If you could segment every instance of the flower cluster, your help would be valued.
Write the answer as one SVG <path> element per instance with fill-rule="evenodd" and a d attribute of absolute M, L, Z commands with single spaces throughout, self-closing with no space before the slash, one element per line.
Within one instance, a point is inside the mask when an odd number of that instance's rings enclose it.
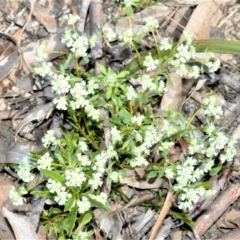
<path fill-rule="evenodd" d="M 212 96 L 211 97 L 205 98 L 202 103 L 206 106 L 205 107 L 204 114 L 208 117 L 213 117 L 217 119 L 218 119 L 223 115 L 223 111 L 221 107 L 222 106 L 217 105 L 216 99 Z"/>
<path fill-rule="evenodd" d="M 23 158 L 23 159 L 19 165 L 18 168 L 18 175 L 20 179 L 27 183 L 32 181 L 33 180 L 35 176 L 31 173 L 31 166 L 30 166 L 28 158 Z"/>
<path fill-rule="evenodd" d="M 26 203 L 26 198 L 22 197 L 24 195 L 28 193 L 28 192 L 25 188 L 21 186 L 22 187 L 19 187 L 18 191 L 12 186 L 9 192 L 9 197 L 12 203 L 17 206 L 20 206 L 24 204 L 25 201 Z"/>

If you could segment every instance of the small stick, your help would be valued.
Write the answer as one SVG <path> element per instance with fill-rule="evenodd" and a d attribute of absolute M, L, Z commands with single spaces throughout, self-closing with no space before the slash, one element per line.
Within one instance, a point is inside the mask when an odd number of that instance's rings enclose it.
<path fill-rule="evenodd" d="M 154 240 L 154 239 L 158 232 L 160 227 L 161 227 L 162 224 L 170 209 L 172 204 L 173 196 L 174 196 L 173 192 L 171 192 L 169 191 L 166 198 L 161 212 L 156 223 L 152 229 L 151 234 L 149 240 Z"/>

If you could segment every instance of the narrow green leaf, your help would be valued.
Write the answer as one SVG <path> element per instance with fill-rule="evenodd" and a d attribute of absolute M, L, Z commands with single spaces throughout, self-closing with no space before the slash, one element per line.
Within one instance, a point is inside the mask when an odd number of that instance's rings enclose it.
<path fill-rule="evenodd" d="M 65 205 L 64 210 L 64 211 L 68 211 L 74 207 L 76 200 L 75 196 L 74 195 L 70 198 L 69 198 Z"/>
<path fill-rule="evenodd" d="M 147 178 L 153 178 L 157 176 L 158 175 L 158 171 L 152 171 L 150 172 L 149 172 L 147 176 L 149 177 Z"/>
<path fill-rule="evenodd" d="M 84 196 L 86 196 L 91 204 L 91 205 L 102 209 L 106 211 L 109 211 L 110 210 L 108 206 L 101 203 L 102 202 L 97 201 L 94 199 L 93 199 L 87 195 L 84 194 Z"/>
<path fill-rule="evenodd" d="M 40 172 L 49 177 L 62 184 L 66 181 L 65 180 L 63 176 L 61 176 L 58 172 L 45 169 L 41 169 Z"/>
<path fill-rule="evenodd" d="M 57 159 L 60 164 L 65 165 L 64 162 L 65 164 L 65 162 L 60 151 L 56 151 L 55 150 L 54 155 Z"/>
<path fill-rule="evenodd" d="M 117 77 L 120 78 L 125 78 L 129 73 L 129 71 L 121 71 L 118 75 Z"/>
<path fill-rule="evenodd" d="M 69 53 L 65 62 L 63 63 L 65 64 L 60 65 L 60 69 L 62 73 L 64 73 L 67 67 L 68 67 L 71 60 L 73 56 L 73 54 L 71 53 Z"/>
<path fill-rule="evenodd" d="M 64 227 L 64 228 L 69 236 L 71 236 L 76 223 L 77 217 L 77 207 L 75 206 L 72 210 L 69 216 L 63 220 L 62 224 Z"/>
<path fill-rule="evenodd" d="M 209 176 L 215 176 L 216 175 L 221 171 L 222 167 L 223 166 L 219 166 L 212 168 L 209 174 L 211 175 Z"/>
<path fill-rule="evenodd" d="M 79 228 L 80 228 L 85 225 L 89 223 L 92 219 L 93 216 L 91 212 L 87 212 L 83 217 L 80 224 L 79 223 Z"/>
<path fill-rule="evenodd" d="M 240 42 L 235 41 L 221 40 L 215 39 L 211 39 L 209 40 L 197 40 L 193 41 L 193 46 L 195 46 L 197 52 L 205 52 L 206 50 L 206 49 L 211 52 L 217 53 L 226 54 L 240 55 Z"/>
<path fill-rule="evenodd" d="M 107 100 L 111 98 L 113 90 L 114 89 L 110 87 L 107 89 L 106 98 Z"/>
<path fill-rule="evenodd" d="M 105 68 L 103 67 L 105 66 L 99 65 L 99 68 L 101 72 L 105 75 L 107 74 L 107 72 Z"/>
<path fill-rule="evenodd" d="M 33 195 L 45 198 L 51 198 L 54 196 L 48 191 L 31 191 L 30 193 Z"/>

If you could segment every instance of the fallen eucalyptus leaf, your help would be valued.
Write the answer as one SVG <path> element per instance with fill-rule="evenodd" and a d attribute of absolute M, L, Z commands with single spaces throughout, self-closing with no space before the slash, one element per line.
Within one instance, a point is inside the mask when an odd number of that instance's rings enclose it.
<path fill-rule="evenodd" d="M 4 214 L 8 220 L 11 225 L 14 232 L 14 234 L 17 240 L 38 240 L 38 238 L 35 232 L 31 223 L 27 217 L 22 215 L 16 214 L 13 213 L 9 211 L 4 207 L 2 209 Z"/>
<path fill-rule="evenodd" d="M 125 184 L 126 184 L 129 186 L 141 189 L 149 189 L 160 188 L 164 188 L 168 189 L 169 187 L 169 183 L 167 179 L 163 178 L 157 178 L 159 177 L 154 178 L 150 178 L 148 177 L 148 173 L 149 171 L 145 168 L 138 168 L 137 171 L 135 170 L 126 169 L 126 175 L 125 177 L 121 176 L 119 178 L 120 183 Z M 139 174 L 139 170 L 141 173 L 141 174 Z M 144 171 L 144 174 L 142 174 L 143 173 Z M 138 174 L 137 172 L 138 170 Z"/>

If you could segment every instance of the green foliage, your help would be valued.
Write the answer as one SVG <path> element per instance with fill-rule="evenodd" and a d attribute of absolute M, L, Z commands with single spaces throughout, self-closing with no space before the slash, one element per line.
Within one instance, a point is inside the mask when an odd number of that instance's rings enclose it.
<path fill-rule="evenodd" d="M 192 41 L 192 37 L 186 33 L 183 41 L 175 43 L 170 39 L 166 38 L 159 41 L 156 30 L 160 27 L 158 21 L 148 16 L 141 35 L 133 36 L 129 29 L 125 29 L 118 38 L 131 49 L 136 58 L 119 72 L 114 72 L 112 69 L 99 65 L 100 75 L 94 76 L 94 69 L 88 69 L 87 73 L 78 63 L 80 58 L 88 62 L 87 51 L 92 45 L 89 39 L 76 33 L 75 28 L 63 34 L 62 42 L 68 44 L 70 53 L 66 55 L 66 59 L 58 68 L 54 68 L 51 64 L 43 62 L 40 50 L 38 54 L 40 65 L 33 71 L 41 76 L 52 76 L 52 88 L 55 95 L 53 100 L 57 110 L 64 111 L 72 130 L 61 130 L 61 136 L 57 138 L 53 130 L 49 130 L 44 136 L 42 140 L 45 150 L 38 154 L 32 153 L 33 165 L 29 164 L 27 160 L 23 162 L 17 167 L 19 178 L 25 182 L 32 182 L 35 176 L 42 175 L 46 178 L 40 183 L 44 185 L 43 191 L 33 191 L 34 185 L 29 188 L 30 194 L 50 199 L 54 202 L 43 212 L 42 221 L 48 233 L 54 231 L 59 239 L 88 239 L 93 233 L 91 223 L 94 217 L 92 213 L 95 208 L 100 208 L 106 211 L 110 211 L 109 202 L 114 201 L 116 193 L 127 202 L 127 198 L 115 187 L 120 185 L 118 176 L 124 176 L 127 168 L 149 167 L 148 178 L 163 178 L 168 180 L 175 195 L 175 206 L 184 212 L 172 214 L 192 228 L 194 223 L 188 219 L 185 212 L 189 211 L 200 197 L 213 194 L 209 182 L 203 182 L 204 176 L 209 175 L 215 175 L 221 170 L 224 163 L 231 160 L 236 152 L 236 141 L 228 136 L 220 129 L 212 123 L 222 115 L 222 110 L 211 97 L 204 99 L 202 105 L 198 111 L 204 111 L 206 122 L 205 126 L 197 127 L 191 126 L 197 112 L 187 122 L 182 113 L 173 111 L 171 105 L 166 112 L 157 113 L 156 108 L 159 104 L 168 84 L 173 85 L 170 75 L 171 70 L 186 78 L 197 78 L 203 71 L 203 64 L 211 72 L 217 71 L 221 62 L 211 60 L 212 55 L 209 51 L 226 51 L 238 53 L 239 44 L 232 42 L 224 42 L 200 41 Z M 135 8 L 151 4 L 154 1 L 124 0 L 120 4 L 128 16 L 132 15 Z M 155 48 L 145 53 L 139 52 L 140 39 L 150 33 L 154 36 Z M 18 205 L 24 201 L 25 191 L 17 191 L 13 189 L 9 192 L 13 202 Z M 110 39 L 115 37 L 114 33 L 107 27 L 102 27 L 104 43 L 110 47 Z M 112 185 L 112 191 L 109 196 L 105 193 L 103 184 L 106 176 Z M 172 159 L 170 153 L 176 147 L 186 148 L 176 159 Z M 199 51 L 206 52 L 206 59 L 196 59 L 195 53 Z M 68 67 L 73 60 L 75 67 L 73 73 L 67 73 Z M 69 15 L 68 21 L 73 25 L 74 16 Z M 203 137 L 196 137 L 198 130 L 202 131 Z M 215 167 L 215 159 L 222 163 Z"/>

